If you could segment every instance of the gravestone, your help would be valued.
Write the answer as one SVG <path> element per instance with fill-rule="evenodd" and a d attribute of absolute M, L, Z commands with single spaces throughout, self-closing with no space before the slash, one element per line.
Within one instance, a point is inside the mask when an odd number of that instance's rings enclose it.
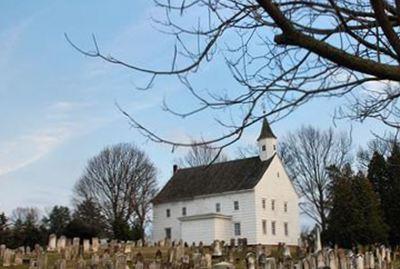
<path fill-rule="evenodd" d="M 321 237 L 321 231 L 319 226 L 317 224 L 314 229 L 315 242 L 314 243 L 314 252 L 318 252 L 322 250 Z"/>
<path fill-rule="evenodd" d="M 322 251 L 319 251 L 317 254 L 317 267 L 318 269 L 322 269 L 326 267 L 325 259 Z"/>
<path fill-rule="evenodd" d="M 14 266 L 18 266 L 23 264 L 23 253 L 21 249 L 18 249 L 15 254 L 14 259 Z"/>
<path fill-rule="evenodd" d="M 190 258 L 188 254 L 187 256 L 186 252 L 182 257 L 181 262 L 181 269 L 189 269 L 190 267 Z"/>
<path fill-rule="evenodd" d="M 356 269 L 364 269 L 364 259 L 363 254 L 358 254 L 356 257 Z"/>
<path fill-rule="evenodd" d="M 40 254 L 38 257 L 37 261 L 37 265 L 38 269 L 47 269 L 48 263 L 48 258 L 47 253 L 43 253 L 45 254 Z"/>
<path fill-rule="evenodd" d="M 6 245 L 5 244 L 1 244 L 0 247 L 0 259 L 3 259 L 5 250 L 6 250 Z"/>
<path fill-rule="evenodd" d="M 266 259 L 266 261 L 264 269 L 275 269 L 277 268 L 276 263 L 276 262 L 275 258 L 271 257 L 270 257 Z"/>
<path fill-rule="evenodd" d="M 85 254 L 90 252 L 90 240 L 88 239 L 84 239 L 83 242 L 83 253 L 85 253 Z"/>
<path fill-rule="evenodd" d="M 329 250 L 328 255 L 328 262 L 330 269 L 338 269 L 338 260 L 335 254 L 334 250 L 330 249 L 332 250 Z"/>
<path fill-rule="evenodd" d="M 66 245 L 66 238 L 65 236 L 61 236 L 57 241 L 57 251 L 59 251 L 59 252 L 64 249 L 65 249 Z"/>
<path fill-rule="evenodd" d="M 249 269 L 256 269 L 256 254 L 253 252 L 248 252 L 246 255 L 245 260 L 246 258 L 246 268 Z"/>
<path fill-rule="evenodd" d="M 57 246 L 57 236 L 55 234 L 51 234 L 49 237 L 48 248 L 47 246 L 47 251 L 55 251 Z"/>
<path fill-rule="evenodd" d="M 291 259 L 291 257 L 290 248 L 285 244 L 283 244 L 283 257 L 286 259 Z"/>
<path fill-rule="evenodd" d="M 11 266 L 12 259 L 13 253 L 10 249 L 5 249 L 3 256 L 3 267 L 7 267 Z"/>
<path fill-rule="evenodd" d="M 200 269 L 201 267 L 201 260 L 202 256 L 201 253 L 197 252 L 196 252 L 192 254 L 193 266 L 194 269 Z"/>
<path fill-rule="evenodd" d="M 213 244 L 213 252 L 212 256 L 215 257 L 220 257 L 222 256 L 222 252 L 221 243 L 219 240 L 215 240 Z"/>
<path fill-rule="evenodd" d="M 100 244 L 99 239 L 97 237 L 93 237 L 92 240 L 92 250 L 94 253 L 98 252 Z"/>

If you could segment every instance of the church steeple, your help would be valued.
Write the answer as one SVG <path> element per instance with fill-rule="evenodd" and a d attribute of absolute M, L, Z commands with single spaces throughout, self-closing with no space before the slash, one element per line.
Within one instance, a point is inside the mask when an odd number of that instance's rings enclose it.
<path fill-rule="evenodd" d="M 259 148 L 259 154 L 261 161 L 265 161 L 269 159 L 276 153 L 276 149 L 277 139 L 272 130 L 266 118 L 264 118 L 263 121 L 261 131 L 257 141 Z"/>

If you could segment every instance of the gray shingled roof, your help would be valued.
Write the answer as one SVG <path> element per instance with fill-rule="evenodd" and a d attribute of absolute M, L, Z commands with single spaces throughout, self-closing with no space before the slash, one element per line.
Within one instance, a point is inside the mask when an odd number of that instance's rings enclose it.
<path fill-rule="evenodd" d="M 261 161 L 259 156 L 213 164 L 208 166 L 202 166 L 182 169 L 178 169 L 172 177 L 152 201 L 155 204 L 190 199 L 196 196 L 214 194 L 232 191 L 236 191 L 250 189 L 254 188 L 268 168 L 275 155 L 266 161 Z"/>
<path fill-rule="evenodd" d="M 257 140 L 258 142 L 260 139 L 269 138 L 276 138 L 276 137 L 272 131 L 272 130 L 266 118 L 264 118 L 261 131 L 259 136 Z"/>

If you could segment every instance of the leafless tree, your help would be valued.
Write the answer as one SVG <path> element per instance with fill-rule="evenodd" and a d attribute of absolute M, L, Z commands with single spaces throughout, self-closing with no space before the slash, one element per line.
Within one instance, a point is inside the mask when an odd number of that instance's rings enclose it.
<path fill-rule="evenodd" d="M 360 148 L 357 153 L 357 158 L 359 169 L 365 172 L 370 162 L 374 152 L 378 152 L 380 154 L 385 157 L 389 156 L 392 150 L 394 144 L 398 144 L 399 142 L 398 134 L 388 133 L 383 136 L 379 136 L 375 135 L 374 139 L 368 142 L 365 148 Z"/>
<path fill-rule="evenodd" d="M 106 218 L 110 229 L 118 222 L 127 223 L 138 220 L 142 234 L 144 235 L 145 224 L 148 220 L 148 213 L 150 209 L 150 201 L 156 191 L 156 169 L 154 165 L 143 151 L 131 144 L 117 144 L 117 145 L 105 148 L 96 156 L 90 159 L 83 174 L 74 187 L 75 201 L 79 202 L 90 199 L 100 206 L 102 213 Z"/>
<path fill-rule="evenodd" d="M 218 150 L 211 147 L 206 144 L 202 144 L 195 141 L 192 141 L 193 146 L 190 147 L 187 152 L 184 156 L 177 160 L 177 164 L 181 167 L 193 167 L 205 165 L 208 165 L 214 162 L 223 162 L 228 160 L 228 158 L 224 153 L 218 154 Z"/>
<path fill-rule="evenodd" d="M 28 223 L 32 225 L 38 225 L 39 223 L 40 213 L 38 209 L 34 207 L 19 207 L 15 209 L 14 209 L 11 214 L 11 222 L 15 225 L 16 223 L 23 224 Z"/>
<path fill-rule="evenodd" d="M 326 227 L 327 216 L 329 212 L 329 205 L 330 197 L 329 193 L 330 181 L 328 174 L 327 168 L 333 165 L 340 167 L 349 162 L 351 157 L 351 146 L 352 142 L 350 136 L 343 133 L 335 133 L 332 129 L 320 130 L 310 126 L 303 126 L 294 133 L 290 133 L 284 138 L 280 144 L 280 152 L 286 169 L 296 188 L 298 193 L 301 197 L 300 207 L 303 213 L 319 224 L 324 232 Z"/>
<path fill-rule="evenodd" d="M 228 130 L 222 135 L 200 142 L 203 144 L 211 144 L 221 150 L 241 138 L 245 129 L 269 115 L 270 122 L 282 118 L 313 98 L 322 97 L 341 97 L 350 102 L 337 109 L 337 117 L 347 117 L 362 121 L 368 118 L 375 118 L 394 128 L 400 128 L 400 110 L 398 103 L 400 92 L 400 37 L 399 33 L 400 19 L 400 0 L 311 0 L 303 1 L 279 0 L 154 0 L 155 5 L 164 11 L 164 17 L 160 16 L 154 19 L 161 31 L 176 37 L 176 43 L 171 54 L 171 66 L 156 70 L 139 66 L 111 56 L 102 51 L 95 37 L 93 37 L 93 49 L 85 50 L 76 44 L 66 35 L 67 40 L 81 53 L 149 76 L 149 83 L 144 88 L 148 89 L 162 76 L 173 76 L 184 85 L 199 105 L 187 111 L 177 111 L 167 104 L 164 109 L 178 116 L 185 117 L 210 110 L 220 112 L 222 116 L 216 120 Z M 202 94 L 191 79 L 191 74 L 200 72 L 207 63 L 224 60 L 238 86 L 227 91 L 210 88 L 208 94 Z M 176 146 L 191 146 L 190 141 L 175 141 L 161 136 L 138 121 L 137 117 L 125 112 L 132 125 L 151 140 Z M 225 116 L 227 111 L 234 115 L 233 119 Z"/>

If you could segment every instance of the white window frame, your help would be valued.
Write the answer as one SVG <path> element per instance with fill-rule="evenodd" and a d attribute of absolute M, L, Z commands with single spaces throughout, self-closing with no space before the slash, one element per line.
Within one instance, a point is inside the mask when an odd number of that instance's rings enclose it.
<path fill-rule="evenodd" d="M 264 235 L 267 235 L 267 220 L 263 219 L 262 222 L 262 231 Z"/>
<path fill-rule="evenodd" d="M 187 208 L 186 207 L 182 207 L 182 216 L 186 216 L 187 214 Z"/>
<path fill-rule="evenodd" d="M 166 216 L 168 219 L 171 215 L 171 210 L 170 209 L 166 209 Z"/>
<path fill-rule="evenodd" d="M 241 223 L 239 222 L 235 222 L 234 225 L 234 236 L 241 236 Z"/>
<path fill-rule="evenodd" d="M 264 198 L 262 198 L 262 207 L 265 211 L 266 207 L 266 199 Z"/>
<path fill-rule="evenodd" d="M 234 210 L 236 211 L 240 209 L 239 202 L 240 201 L 234 201 Z"/>
<path fill-rule="evenodd" d="M 217 213 L 221 212 L 221 204 L 220 203 L 216 203 L 215 205 L 215 209 Z"/>
<path fill-rule="evenodd" d="M 285 236 L 289 236 L 289 227 L 288 222 L 284 222 L 284 232 Z"/>
<path fill-rule="evenodd" d="M 171 227 L 167 227 L 164 229 L 165 233 L 165 238 L 171 239 L 172 237 L 172 228 Z M 168 236 L 168 232 L 167 232 L 169 229 L 169 238 Z"/>
<path fill-rule="evenodd" d="M 271 224 L 271 233 L 272 235 L 276 235 L 276 221 L 272 221 Z"/>

